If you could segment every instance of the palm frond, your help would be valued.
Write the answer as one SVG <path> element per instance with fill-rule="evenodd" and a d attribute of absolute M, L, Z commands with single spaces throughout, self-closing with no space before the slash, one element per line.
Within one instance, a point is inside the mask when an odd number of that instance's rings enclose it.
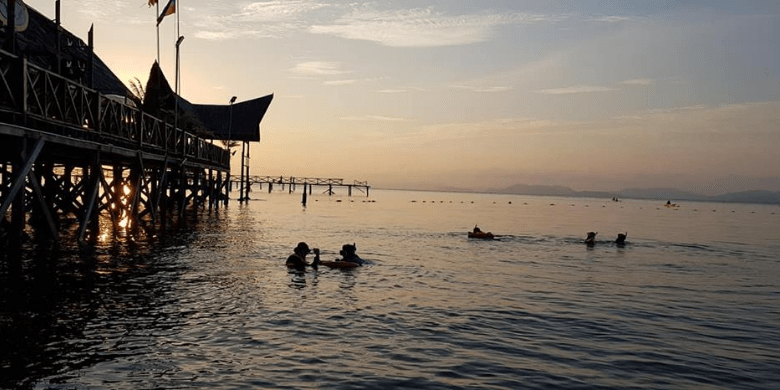
<path fill-rule="evenodd" d="M 145 95 L 145 91 L 143 85 L 140 80 L 136 77 L 134 79 L 129 81 L 130 86 L 130 90 L 136 99 L 142 102 L 143 102 Z"/>

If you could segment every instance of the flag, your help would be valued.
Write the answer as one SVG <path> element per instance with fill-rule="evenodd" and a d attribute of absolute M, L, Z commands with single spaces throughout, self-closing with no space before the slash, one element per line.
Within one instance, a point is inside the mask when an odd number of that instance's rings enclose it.
<path fill-rule="evenodd" d="M 163 9 L 157 19 L 157 24 L 159 25 L 165 16 L 171 15 L 172 14 L 176 12 L 176 0 L 170 0 L 167 4 Z"/>

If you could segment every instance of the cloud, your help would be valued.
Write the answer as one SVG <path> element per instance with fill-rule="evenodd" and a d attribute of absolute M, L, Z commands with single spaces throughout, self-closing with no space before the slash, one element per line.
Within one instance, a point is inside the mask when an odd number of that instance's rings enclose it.
<path fill-rule="evenodd" d="M 523 13 L 507 14 L 481 14 L 452 16 L 434 12 L 432 8 L 423 9 L 381 11 L 359 10 L 340 18 L 332 23 L 314 25 L 309 28 L 310 33 L 333 35 L 341 38 L 371 41 L 393 47 L 429 47 L 467 45 L 486 41 L 492 38 L 496 27 L 504 25 L 523 23 L 533 23 L 558 20 L 548 16 Z"/>
<path fill-rule="evenodd" d="M 568 16 L 527 13 L 523 12 L 495 13 L 485 12 L 469 14 L 447 14 L 435 11 L 433 7 L 425 8 L 378 10 L 376 2 L 358 3 L 326 3 L 304 0 L 273 0 L 269 1 L 255 1 L 236 9 L 234 3 L 218 3 L 201 7 L 191 22 L 196 27 L 195 36 L 202 39 L 217 40 L 248 38 L 281 38 L 300 31 L 307 31 L 314 34 L 330 35 L 346 39 L 370 41 L 393 47 L 432 47 L 465 45 L 488 41 L 492 39 L 498 27 L 508 25 L 544 23 L 553 23 L 565 20 Z M 124 3 L 116 0 L 112 3 L 119 6 Z M 95 7 L 94 13 L 101 9 Z"/>
<path fill-rule="evenodd" d="M 549 89 L 540 90 L 536 91 L 537 93 L 557 95 L 558 94 L 574 94 L 583 93 L 606 92 L 617 91 L 618 89 L 603 86 L 581 85 L 568 87 Z"/>
<path fill-rule="evenodd" d="M 356 80 L 352 79 L 348 79 L 346 80 L 335 80 L 325 81 L 324 80 L 323 85 L 337 86 L 342 85 L 350 85 L 356 83 Z"/>
<path fill-rule="evenodd" d="M 266 1 L 254 2 L 244 6 L 241 12 L 234 18 L 242 21 L 263 22 L 269 22 L 290 21 L 298 19 L 303 15 L 315 10 L 330 7 L 327 4 L 309 1 L 295 0 L 279 0 L 275 1 Z"/>
<path fill-rule="evenodd" d="M 299 0 L 256 1 L 244 6 L 237 11 L 233 11 L 228 3 L 209 6 L 197 13 L 193 23 L 197 29 L 195 36 L 201 39 L 214 40 L 220 40 L 246 38 L 280 38 L 286 36 L 295 31 L 305 30 L 306 26 L 303 21 L 311 13 L 331 6 L 327 4 L 310 1 Z"/>
<path fill-rule="evenodd" d="M 624 22 L 628 22 L 636 20 L 636 18 L 634 17 L 616 16 L 600 16 L 602 17 L 597 17 L 590 19 L 591 21 L 598 22 L 617 23 Z"/>
<path fill-rule="evenodd" d="M 368 115 L 364 116 L 354 116 L 342 117 L 341 120 L 358 121 L 382 121 L 401 122 L 405 122 L 410 120 L 403 118 L 393 117 L 374 115 Z"/>
<path fill-rule="evenodd" d="M 454 85 L 453 88 L 466 90 L 474 92 L 483 93 L 487 93 L 504 92 L 512 90 L 512 87 L 508 86 L 503 86 L 481 87 L 476 86 L 458 85 Z"/>
<path fill-rule="evenodd" d="M 313 75 L 317 76 L 330 75 L 337 75 L 344 74 L 349 72 L 340 69 L 340 64 L 336 62 L 316 61 L 308 61 L 296 64 L 290 71 L 300 75 Z"/>
<path fill-rule="evenodd" d="M 634 85 L 647 86 L 653 84 L 653 80 L 651 79 L 634 79 L 630 80 L 626 80 L 621 83 L 623 84 L 630 85 Z"/>
<path fill-rule="evenodd" d="M 384 89 L 382 90 L 378 90 L 375 92 L 382 93 L 386 93 L 390 94 L 397 93 L 405 93 L 409 91 L 405 89 Z"/>
<path fill-rule="evenodd" d="M 114 1 L 85 2 L 77 7 L 78 12 L 86 16 L 91 19 L 102 19 L 121 14 L 123 8 L 127 7 L 127 2 L 119 0 L 112 0 Z"/>

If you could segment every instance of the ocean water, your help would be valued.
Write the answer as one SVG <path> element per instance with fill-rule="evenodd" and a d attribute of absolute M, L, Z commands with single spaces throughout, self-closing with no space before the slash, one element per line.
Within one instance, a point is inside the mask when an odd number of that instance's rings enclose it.
<path fill-rule="evenodd" d="M 780 377 L 780 206 L 681 202 L 677 208 L 666 208 L 661 201 L 649 201 L 373 190 L 370 197 L 312 194 L 304 210 L 298 194 L 253 192 L 251 203 L 199 214 L 196 222 L 142 239 L 105 235 L 94 249 L 86 251 L 66 245 L 57 251 L 34 250 L 16 267 L 4 259 L 0 269 L 0 388 L 47 389 L 316 388 L 338 389 L 391 388 L 438 389 L 484 388 L 499 389 L 779 389 Z M 368 264 L 355 270 L 289 271 L 283 263 L 299 240 L 321 249 L 323 261 L 335 259 L 342 244 L 354 243 Z M 465 233 L 477 225 L 500 236 L 492 241 L 468 239 Z M 588 247 L 582 243 L 587 231 L 598 231 L 596 246 Z M 629 232 L 626 246 L 613 244 L 618 232 Z"/>

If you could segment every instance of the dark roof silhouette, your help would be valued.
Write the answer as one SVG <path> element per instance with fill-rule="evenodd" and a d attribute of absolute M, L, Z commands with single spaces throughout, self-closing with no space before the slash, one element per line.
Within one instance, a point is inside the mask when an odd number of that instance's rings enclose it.
<path fill-rule="evenodd" d="M 172 123 L 174 120 L 173 113 L 177 106 L 179 111 L 178 126 L 207 138 L 218 140 L 231 140 L 256 142 L 260 140 L 260 133 L 259 126 L 273 98 L 273 94 L 238 103 L 232 104 L 232 111 L 230 105 L 216 105 L 194 104 L 175 94 L 156 61 L 152 66 L 145 90 L 145 98 L 143 104 L 143 110 L 151 115 Z"/>
<path fill-rule="evenodd" d="M 146 88 L 142 108 L 144 112 L 170 123 L 177 121 L 178 127 L 194 133 L 202 137 L 220 140 L 260 141 L 259 125 L 265 114 L 273 98 L 273 94 L 234 104 L 231 111 L 230 105 L 213 105 L 193 104 L 174 93 L 156 61 L 152 66 Z M 60 26 L 33 8 L 25 4 L 29 15 L 29 26 L 24 30 L 16 34 L 16 54 L 28 59 L 30 63 L 68 78 L 83 85 L 89 86 L 104 95 L 117 95 L 127 97 L 133 97 L 126 86 L 92 50 L 85 42 Z M 0 29 L 0 43 L 5 44 L 4 31 Z M 174 110 L 178 106 L 179 116 L 174 116 Z M 92 58 L 92 67 L 90 72 L 90 58 Z"/>
<path fill-rule="evenodd" d="M 43 15 L 33 8 L 25 4 L 28 10 L 29 18 L 29 26 L 23 31 L 17 32 L 16 37 L 17 54 L 28 59 L 32 64 L 53 72 L 57 73 L 59 68 L 61 75 L 84 85 L 90 86 L 89 62 L 91 50 L 85 42 Z M 91 87 L 103 94 L 114 94 L 127 97 L 128 89 L 98 56 L 94 54 L 92 64 Z M 60 43 L 59 62 L 57 53 L 58 30 Z M 5 35 L 0 33 L 0 41 L 5 43 Z M 17 7 L 23 4 L 17 2 Z"/>
<path fill-rule="evenodd" d="M 212 133 L 214 139 L 223 140 L 232 140 L 256 142 L 260 141 L 260 131 L 259 126 L 273 98 L 273 94 L 246 101 L 233 104 L 231 113 L 231 107 L 228 105 L 193 105 L 200 118 L 207 127 Z"/>

